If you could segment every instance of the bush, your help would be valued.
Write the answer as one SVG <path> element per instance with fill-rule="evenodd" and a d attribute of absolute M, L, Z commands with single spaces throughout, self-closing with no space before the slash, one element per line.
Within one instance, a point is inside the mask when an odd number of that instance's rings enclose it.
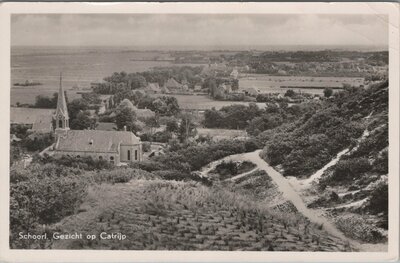
<path fill-rule="evenodd" d="M 355 179 L 353 178 L 358 178 L 365 173 L 371 170 L 372 168 L 371 164 L 369 162 L 368 158 L 364 157 L 358 157 L 360 158 L 356 158 L 344 160 L 340 160 L 336 165 L 330 178 L 330 180 L 337 181 L 335 182 L 342 181 L 349 181 Z"/>
<path fill-rule="evenodd" d="M 201 169 L 205 165 L 211 162 L 222 158 L 229 155 L 241 153 L 246 152 L 245 142 L 241 141 L 236 141 L 222 140 L 218 142 L 212 142 L 207 145 L 194 146 L 190 146 L 171 152 L 171 151 L 164 155 L 155 157 L 154 160 L 155 161 L 163 164 L 171 170 L 176 170 L 186 172 L 195 171 Z"/>
<path fill-rule="evenodd" d="M 83 175 L 89 180 L 94 182 L 98 184 L 103 183 L 126 183 L 133 179 L 142 179 L 151 180 L 159 178 L 153 174 L 143 170 L 126 167 L 122 168 L 123 167 L 113 170 L 109 170 L 97 172 L 88 172 Z"/>
<path fill-rule="evenodd" d="M 180 171 L 172 170 L 164 170 L 162 171 L 155 171 L 154 174 L 159 177 L 165 180 L 185 181 L 194 181 L 199 182 L 205 185 L 210 186 L 211 182 L 208 178 L 199 176 L 197 173 L 185 173 Z"/>
<path fill-rule="evenodd" d="M 142 148 L 143 152 L 150 152 L 151 148 L 151 144 L 148 142 L 143 142 L 142 144 Z"/>
<path fill-rule="evenodd" d="M 15 176 L 10 185 L 10 228 L 11 234 L 10 239 L 11 247 L 28 248 L 36 241 L 30 240 L 25 242 L 21 242 L 18 237 L 18 232 L 31 233 L 37 233 L 37 229 L 38 225 L 54 223 L 69 215 L 73 214 L 82 202 L 86 194 L 88 181 L 80 175 L 73 174 L 59 173 L 54 165 L 47 165 L 44 167 L 39 167 L 35 166 L 27 170 L 21 171 L 11 176 Z"/>
<path fill-rule="evenodd" d="M 388 212 L 388 184 L 386 183 L 380 183 L 372 190 L 367 206 L 368 210 L 375 214 L 383 213 L 387 218 Z"/>
<path fill-rule="evenodd" d="M 22 142 L 22 146 L 26 148 L 29 151 L 33 151 L 31 152 L 37 151 L 41 151 L 45 149 L 47 147 L 53 144 L 54 140 L 54 137 L 52 133 L 46 133 L 42 134 L 30 134 L 32 135 L 26 137 Z"/>
<path fill-rule="evenodd" d="M 37 162 L 42 164 L 51 163 L 57 165 L 57 166 L 68 167 L 78 168 L 84 170 L 94 170 L 109 169 L 114 166 L 109 162 L 107 160 L 101 159 L 95 159 L 90 156 L 79 157 L 71 156 L 65 156 L 57 157 L 45 156 L 40 158 L 39 159 L 38 157 Z"/>
<path fill-rule="evenodd" d="M 159 170 L 163 170 L 167 168 L 167 166 L 162 163 L 151 161 L 144 161 L 140 162 L 136 162 L 128 165 L 132 168 L 143 170 L 149 172 L 157 171 Z"/>

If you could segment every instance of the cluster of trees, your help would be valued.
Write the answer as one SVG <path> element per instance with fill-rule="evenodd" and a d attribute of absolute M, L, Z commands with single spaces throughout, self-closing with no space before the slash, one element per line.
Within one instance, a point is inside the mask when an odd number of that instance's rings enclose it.
<path fill-rule="evenodd" d="M 153 97 L 138 91 L 124 91 L 114 94 L 114 100 L 115 104 L 118 104 L 125 99 L 130 100 L 137 108 L 142 109 L 149 109 L 153 111 L 162 116 L 172 116 L 176 115 L 180 112 L 180 108 L 178 102 L 176 98 L 172 96 L 165 96 Z"/>
<path fill-rule="evenodd" d="M 36 96 L 34 105 L 31 107 L 38 108 L 43 108 L 54 109 L 57 107 L 58 93 L 54 93 L 52 97 L 41 95 Z M 66 92 L 65 93 L 65 97 L 67 102 L 68 102 L 68 98 Z"/>
<path fill-rule="evenodd" d="M 155 157 L 154 161 L 163 165 L 164 169 L 181 171 L 182 172 L 187 172 L 199 170 L 205 165 L 229 155 L 253 151 L 257 149 L 257 144 L 251 140 L 244 141 L 230 140 L 222 140 L 217 142 L 211 141 L 202 145 L 194 144 L 185 144 L 173 150 L 172 149 L 164 155 Z"/>
<path fill-rule="evenodd" d="M 229 98 L 232 100 L 244 100 L 244 97 L 238 96 L 227 96 L 230 94 L 224 94 L 219 90 L 221 85 L 225 84 L 230 86 L 232 91 L 234 92 L 238 90 L 239 88 L 239 83 L 237 79 L 217 77 L 208 77 L 203 81 L 202 85 L 202 89 L 208 92 L 211 97 L 215 99 L 222 100 L 228 100 Z"/>
<path fill-rule="evenodd" d="M 204 119 L 203 123 L 205 127 L 210 128 L 241 129 L 245 129 L 250 135 L 255 136 L 259 135 L 261 132 L 275 128 L 285 123 L 295 121 L 306 113 L 314 112 L 319 106 L 317 103 L 312 103 L 310 102 L 289 107 L 284 103 L 277 104 L 273 103 L 268 103 L 266 109 L 260 109 L 255 103 L 250 103 L 249 106 L 243 105 L 233 105 L 224 107 L 219 110 L 213 109 L 205 111 Z"/>
<path fill-rule="evenodd" d="M 202 67 L 180 66 L 175 66 L 173 67 L 157 67 L 150 71 L 141 72 L 137 73 L 115 72 L 110 76 L 104 78 L 105 83 L 100 83 L 93 88 L 93 92 L 100 94 L 116 94 L 121 92 L 134 90 L 146 87 L 148 83 L 158 83 L 161 87 L 166 83 L 168 79 L 173 78 L 183 84 L 187 84 L 189 88 L 193 89 L 196 84 L 201 83 L 201 78 L 199 77 Z"/>
<path fill-rule="evenodd" d="M 248 122 L 254 118 L 261 115 L 263 111 L 259 109 L 255 103 L 250 103 L 249 106 L 243 105 L 234 105 L 226 106 L 217 111 L 214 107 L 210 110 L 206 110 L 204 116 L 204 126 L 208 128 L 215 128 L 238 129 L 244 129 L 248 126 Z"/>
<path fill-rule="evenodd" d="M 350 87 L 340 92 L 335 93 L 331 100 L 325 102 L 318 111 L 314 110 L 306 111 L 289 125 L 283 126 L 273 132 L 269 131 L 262 132 L 259 136 L 265 141 L 266 147 L 263 152 L 263 157 L 272 165 L 282 165 L 285 175 L 296 176 L 307 176 L 319 169 L 328 162 L 340 151 L 346 148 L 356 145 L 358 139 L 366 128 L 365 122 L 363 118 L 368 116 L 371 112 L 387 114 L 387 82 L 380 85 L 366 89 Z M 364 157 L 369 155 L 371 149 L 375 149 L 387 146 L 387 134 L 383 131 L 381 136 L 377 136 L 372 139 L 375 143 L 366 140 L 358 149 L 355 153 L 355 157 Z M 364 175 L 366 169 L 370 169 L 364 159 L 354 160 L 360 166 L 348 168 L 348 163 L 344 162 L 338 166 L 338 172 L 334 174 L 346 177 L 347 171 L 351 175 L 355 170 Z M 357 155 L 358 151 L 362 152 Z"/>

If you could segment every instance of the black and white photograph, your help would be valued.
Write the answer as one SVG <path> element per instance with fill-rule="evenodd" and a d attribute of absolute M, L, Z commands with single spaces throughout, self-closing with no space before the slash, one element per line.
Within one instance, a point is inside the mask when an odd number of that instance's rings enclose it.
<path fill-rule="evenodd" d="M 392 149 L 398 152 L 398 141 L 389 140 L 389 93 L 399 85 L 389 81 L 391 53 L 389 15 L 382 13 L 302 13 L 268 12 L 264 13 L 188 12 L 176 13 L 148 12 L 66 12 L 59 8 L 58 12 L 23 12 L 10 14 L 9 123 L 8 138 L 2 139 L 9 154 L 9 203 L 8 246 L 10 250 L 75 250 L 191 251 L 315 252 L 388 252 L 391 224 L 389 198 L 389 181 L 393 183 L 389 164 L 398 161 L 390 158 Z"/>

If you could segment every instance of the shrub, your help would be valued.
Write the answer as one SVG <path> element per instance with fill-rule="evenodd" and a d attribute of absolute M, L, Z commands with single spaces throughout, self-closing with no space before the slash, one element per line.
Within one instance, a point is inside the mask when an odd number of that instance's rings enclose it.
<path fill-rule="evenodd" d="M 89 180 L 99 184 L 102 183 L 126 183 L 133 179 L 141 179 L 152 180 L 158 178 L 157 176 L 153 174 L 143 170 L 126 167 L 122 168 L 123 167 L 113 170 L 108 170 L 97 172 L 88 172 L 83 175 Z"/>
<path fill-rule="evenodd" d="M 41 157 L 36 160 L 37 162 L 43 164 L 50 163 L 54 164 L 58 166 L 67 167 L 79 168 L 85 170 L 95 170 L 108 169 L 114 166 L 111 163 L 104 159 L 95 159 L 90 156 L 79 157 L 71 156 L 63 156 L 59 157 L 43 156 L 45 157 Z"/>
<path fill-rule="evenodd" d="M 375 214 L 383 213 L 385 214 L 387 218 L 388 210 L 388 184 L 386 183 L 379 183 L 372 191 L 370 197 L 368 201 L 367 208 L 370 211 Z"/>
<path fill-rule="evenodd" d="M 194 146 L 190 146 L 171 152 L 171 151 L 166 154 L 162 156 L 158 156 L 154 158 L 155 161 L 164 164 L 172 170 L 177 170 L 187 172 L 198 170 L 207 164 L 211 162 L 222 158 L 229 155 L 235 154 L 242 153 L 246 151 L 245 146 L 245 142 L 239 141 L 222 140 L 218 142 L 212 142 L 207 145 Z"/>
<path fill-rule="evenodd" d="M 334 168 L 332 175 L 330 179 L 334 181 L 346 181 L 351 180 L 354 178 L 358 178 L 363 174 L 366 172 L 370 171 L 372 167 L 369 161 L 366 157 L 360 157 L 358 158 L 349 159 L 345 160 L 341 160 L 338 162 Z"/>
<path fill-rule="evenodd" d="M 54 137 L 52 133 L 45 133 L 43 134 L 30 134 L 32 135 L 26 137 L 22 142 L 22 146 L 26 148 L 29 151 L 41 151 L 52 144 L 54 141 Z"/>
<path fill-rule="evenodd" d="M 23 180 L 15 180 L 10 186 L 10 229 L 11 233 L 10 238 L 11 248 L 21 244 L 25 248 L 29 248 L 34 241 L 24 242 L 21 243 L 18 237 L 18 232 L 31 233 L 36 233 L 38 224 L 49 224 L 54 223 L 69 215 L 73 214 L 80 204 L 82 203 L 87 191 L 87 181 L 79 175 L 69 174 L 71 175 L 62 175 L 53 170 L 53 172 L 45 171 L 48 167 L 41 172 L 41 177 L 35 176 L 39 171 L 26 170 L 19 173 Z"/>
<path fill-rule="evenodd" d="M 142 144 L 142 148 L 143 152 L 149 152 L 151 149 L 151 144 L 148 142 L 143 142 Z"/>
<path fill-rule="evenodd" d="M 208 178 L 199 176 L 197 173 L 185 173 L 180 171 L 172 170 L 165 170 L 161 171 L 155 171 L 154 174 L 159 177 L 165 180 L 185 181 L 194 181 L 199 182 L 205 185 L 210 186 L 211 184 L 210 180 Z"/>
<path fill-rule="evenodd" d="M 143 161 L 141 162 L 137 162 L 129 164 L 131 168 L 133 168 L 140 169 L 145 171 L 150 172 L 161 170 L 163 170 L 167 168 L 163 163 L 151 161 Z"/>

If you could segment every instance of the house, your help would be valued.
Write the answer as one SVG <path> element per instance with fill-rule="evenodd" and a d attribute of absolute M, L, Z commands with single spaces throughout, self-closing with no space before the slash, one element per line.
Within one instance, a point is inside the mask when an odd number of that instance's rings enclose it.
<path fill-rule="evenodd" d="M 147 87 L 144 89 L 147 93 L 156 94 L 162 93 L 161 92 L 161 90 L 158 83 L 148 83 Z"/>
<path fill-rule="evenodd" d="M 52 152 L 54 156 L 72 156 L 79 157 L 90 156 L 95 159 L 106 160 L 114 164 L 119 165 L 126 163 L 138 161 L 142 161 L 142 148 L 140 139 L 134 133 L 127 131 L 90 130 L 70 130 L 69 125 L 69 117 L 64 93 L 62 87 L 60 77 L 60 86 L 57 107 L 55 116 L 56 122 L 55 136 L 56 138 L 55 144 L 53 145 Z"/>
<path fill-rule="evenodd" d="M 216 88 L 214 92 L 214 97 L 217 98 L 224 98 L 225 96 L 226 95 L 232 92 L 232 90 L 231 85 L 223 83 Z"/>
<path fill-rule="evenodd" d="M 165 87 L 172 93 L 185 93 L 189 90 L 187 85 L 185 83 L 184 85 L 178 82 L 173 78 L 171 78 L 165 83 Z"/>
<path fill-rule="evenodd" d="M 10 142 L 18 142 L 22 140 L 23 139 L 18 138 L 15 134 L 10 134 Z"/>
<path fill-rule="evenodd" d="M 99 95 L 100 103 L 102 105 L 104 105 L 105 110 L 107 110 L 113 107 L 114 103 L 114 97 L 113 95 L 109 95 L 105 94 L 106 95 Z"/>
<path fill-rule="evenodd" d="M 235 69 L 231 72 L 230 76 L 234 79 L 238 79 L 239 73 L 237 69 Z"/>
<path fill-rule="evenodd" d="M 226 64 L 222 63 L 213 63 L 215 64 L 211 64 L 204 66 L 200 74 L 207 77 L 210 76 L 214 76 L 219 72 L 225 72 L 227 71 L 227 67 Z"/>
<path fill-rule="evenodd" d="M 202 91 L 202 86 L 200 84 L 196 84 L 194 87 L 194 92 L 202 92 L 203 90 Z"/>
<path fill-rule="evenodd" d="M 32 131 L 44 133 L 53 131 L 53 117 L 55 110 L 53 109 L 46 109 L 28 108 L 10 107 L 10 119 L 11 125 L 25 125 L 29 126 Z"/>
<path fill-rule="evenodd" d="M 172 92 L 165 86 L 164 86 L 160 88 L 162 94 L 168 94 Z"/>
<path fill-rule="evenodd" d="M 139 109 L 135 106 L 134 106 L 130 100 L 126 99 L 124 99 L 119 105 L 120 108 L 127 107 L 131 109 L 136 115 L 136 117 L 140 120 L 144 120 L 150 118 L 155 117 L 155 112 L 149 109 Z M 116 116 L 114 112 L 114 115 L 110 115 L 110 117 L 112 116 Z"/>
<path fill-rule="evenodd" d="M 249 88 L 242 89 L 244 90 L 242 91 L 246 94 L 244 95 L 251 96 L 256 96 L 260 93 L 259 90 L 255 89 L 257 88 L 251 87 Z"/>
<path fill-rule="evenodd" d="M 173 78 L 169 78 L 167 82 L 165 83 L 165 87 L 169 89 L 170 90 L 178 90 L 182 88 L 182 84 L 181 84 L 178 82 Z"/>

